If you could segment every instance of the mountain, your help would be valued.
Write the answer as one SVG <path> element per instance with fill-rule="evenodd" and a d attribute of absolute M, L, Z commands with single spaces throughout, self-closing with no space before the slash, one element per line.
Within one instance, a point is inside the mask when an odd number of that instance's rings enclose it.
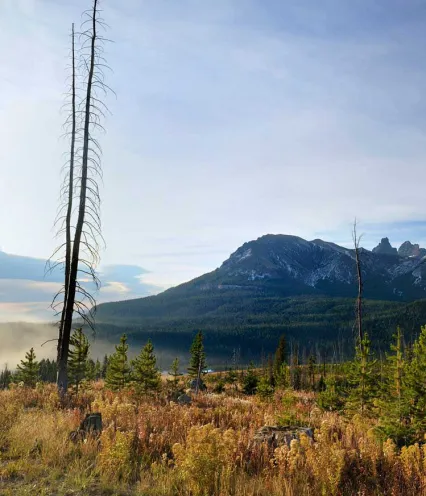
<path fill-rule="evenodd" d="M 419 244 L 413 244 L 409 241 L 405 241 L 399 248 L 398 251 L 398 255 L 402 256 L 403 257 L 422 257 L 426 256 L 426 249 L 424 248 L 420 248 Z"/>
<path fill-rule="evenodd" d="M 157 295 L 144 298 L 99 305 L 97 321 L 110 329 L 107 333 L 117 335 L 125 327 L 134 340 L 146 335 L 164 339 L 170 343 L 192 333 L 197 329 L 205 329 L 217 344 L 225 348 L 238 341 L 242 347 L 259 352 L 261 345 L 269 348 L 281 332 L 285 332 L 295 339 L 305 342 L 333 342 L 339 335 L 343 339 L 351 338 L 354 319 L 354 298 L 357 292 L 354 250 L 318 239 L 307 241 L 294 235 L 265 235 L 238 248 L 218 269 Z M 406 314 L 407 303 L 426 297 L 426 273 L 423 256 L 402 256 L 386 248 L 389 241 L 382 240 L 381 245 L 386 251 L 360 249 L 365 295 L 371 301 L 367 304 L 366 317 L 371 328 L 380 327 L 383 337 L 389 336 L 389 322 L 394 322 Z"/>
<path fill-rule="evenodd" d="M 372 252 L 377 254 L 392 255 L 398 255 L 398 251 L 397 249 L 392 247 L 387 237 L 383 238 L 382 238 L 380 243 L 379 244 L 379 245 L 374 248 L 373 248 Z"/>

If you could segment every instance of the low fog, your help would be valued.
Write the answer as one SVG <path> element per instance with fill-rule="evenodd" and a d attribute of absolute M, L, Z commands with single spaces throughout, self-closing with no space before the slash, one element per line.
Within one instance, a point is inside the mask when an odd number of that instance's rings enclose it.
<path fill-rule="evenodd" d="M 13 322 L 11 323 L 0 323 L 0 370 L 7 364 L 8 368 L 15 369 L 20 360 L 24 358 L 26 352 L 32 347 L 34 348 L 37 360 L 44 358 L 56 359 L 56 348 L 57 326 L 46 324 L 19 322 Z M 98 358 L 101 359 L 106 353 L 109 354 L 114 350 L 114 344 L 94 338 L 89 334 L 91 345 L 91 355 L 94 359 Z"/>

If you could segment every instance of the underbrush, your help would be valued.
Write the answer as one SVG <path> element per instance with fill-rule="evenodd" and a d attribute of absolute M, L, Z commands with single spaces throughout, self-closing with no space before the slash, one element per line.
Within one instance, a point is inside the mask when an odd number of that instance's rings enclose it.
<path fill-rule="evenodd" d="M 0 392 L 0 495 L 90 494 L 187 496 L 234 495 L 238 496 L 265 495 L 379 495 L 426 494 L 426 446 L 416 444 L 398 449 L 391 439 L 385 440 L 377 434 L 376 421 L 357 416 L 346 418 L 334 412 L 324 412 L 317 406 L 314 392 L 277 391 L 267 402 L 255 397 L 207 393 L 199 394 L 188 407 L 159 398 L 136 402 L 131 393 L 111 393 L 98 384 L 61 409 L 54 386 L 41 386 L 34 390 L 19 388 Z M 263 425 L 281 425 L 290 422 L 314 428 L 314 441 L 304 436 L 274 450 L 252 442 L 255 431 Z M 104 428 L 99 440 L 91 439 L 75 443 L 69 440 L 69 433 L 76 429 L 88 411 L 102 413 Z"/>

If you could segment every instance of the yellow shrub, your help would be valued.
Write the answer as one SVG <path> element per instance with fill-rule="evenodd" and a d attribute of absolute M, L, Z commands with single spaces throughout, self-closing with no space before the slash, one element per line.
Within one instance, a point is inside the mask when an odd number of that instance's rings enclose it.
<path fill-rule="evenodd" d="M 135 445 L 137 438 L 135 432 L 122 432 L 118 431 L 114 433 L 110 430 L 105 430 L 101 437 L 101 450 L 98 456 L 97 468 L 100 476 L 107 481 L 114 482 L 123 482 L 127 483 L 133 481 L 138 477 L 137 470 L 138 463 L 137 456 L 138 454 Z"/>
<path fill-rule="evenodd" d="M 193 495 L 211 495 L 223 485 L 228 483 L 234 468 L 233 458 L 235 450 L 236 442 L 235 432 L 231 429 L 224 432 L 210 424 L 202 426 L 191 428 L 188 435 L 185 446 L 181 444 L 175 444 L 173 447 L 173 453 L 175 457 L 176 466 L 184 482 Z"/>

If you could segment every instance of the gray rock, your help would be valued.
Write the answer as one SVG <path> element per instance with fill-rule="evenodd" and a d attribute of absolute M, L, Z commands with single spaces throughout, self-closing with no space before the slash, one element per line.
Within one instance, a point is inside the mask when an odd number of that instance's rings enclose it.
<path fill-rule="evenodd" d="M 300 439 L 300 435 L 304 434 L 313 440 L 313 430 L 308 427 L 286 426 L 264 426 L 257 430 L 253 438 L 253 443 L 256 445 L 266 443 L 269 447 L 274 449 L 284 445 L 290 446 L 291 441 L 294 439 Z"/>
<path fill-rule="evenodd" d="M 372 252 L 377 254 L 392 255 L 397 255 L 398 253 L 397 249 L 391 246 L 391 245 L 388 238 L 386 237 L 382 238 L 380 243 L 379 244 L 379 245 L 374 248 L 373 248 Z"/>
<path fill-rule="evenodd" d="M 192 401 L 191 397 L 190 396 L 186 394 L 181 394 L 177 399 L 178 404 L 185 405 L 190 405 Z"/>

